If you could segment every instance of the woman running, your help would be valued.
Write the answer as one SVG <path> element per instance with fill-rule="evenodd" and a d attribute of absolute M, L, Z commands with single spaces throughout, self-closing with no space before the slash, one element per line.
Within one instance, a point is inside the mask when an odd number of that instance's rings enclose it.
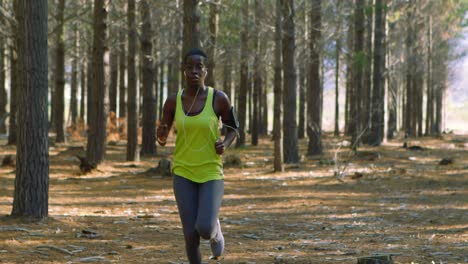
<path fill-rule="evenodd" d="M 204 81 L 207 74 L 206 63 L 208 59 L 205 53 L 199 49 L 193 49 L 184 56 L 183 67 L 186 84 L 186 88 L 168 97 L 164 104 L 162 119 L 157 129 L 157 142 L 164 147 L 171 126 L 175 119 L 177 133 L 173 165 L 173 186 L 180 217 L 182 223 L 187 255 L 190 264 L 201 264 L 200 238 L 209 239 L 213 258 L 219 258 L 224 250 L 224 240 L 218 216 L 224 192 L 223 167 L 221 155 L 231 145 L 237 133 L 238 123 L 228 97 L 224 92 L 205 86 Z M 225 137 L 221 141 L 219 130 L 219 118 L 227 129 Z"/>

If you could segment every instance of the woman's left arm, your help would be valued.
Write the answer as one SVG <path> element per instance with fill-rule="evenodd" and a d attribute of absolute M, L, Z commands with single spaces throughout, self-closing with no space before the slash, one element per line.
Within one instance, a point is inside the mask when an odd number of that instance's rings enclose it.
<path fill-rule="evenodd" d="M 227 132 L 223 140 L 218 140 L 215 144 L 217 154 L 223 154 L 225 150 L 232 144 L 237 134 L 237 130 L 239 126 L 238 123 L 237 118 L 231 105 L 229 99 L 225 93 L 221 91 L 217 91 L 215 99 L 215 112 L 220 116 L 223 123 L 223 126 L 227 128 Z"/>

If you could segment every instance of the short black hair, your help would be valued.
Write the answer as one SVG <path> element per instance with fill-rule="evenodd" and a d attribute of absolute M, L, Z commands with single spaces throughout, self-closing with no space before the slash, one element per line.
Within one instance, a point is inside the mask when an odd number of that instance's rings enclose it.
<path fill-rule="evenodd" d="M 198 48 L 194 48 L 192 49 L 185 54 L 183 62 L 185 63 L 187 58 L 190 56 L 197 55 L 198 55 L 205 58 L 205 61 L 208 60 L 208 56 L 200 49 Z"/>

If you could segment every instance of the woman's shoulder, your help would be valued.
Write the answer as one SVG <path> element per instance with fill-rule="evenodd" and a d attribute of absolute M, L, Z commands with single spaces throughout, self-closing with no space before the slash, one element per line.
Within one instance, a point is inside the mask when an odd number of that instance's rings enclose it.
<path fill-rule="evenodd" d="M 169 107 L 175 107 L 177 100 L 177 93 L 173 93 L 169 95 L 166 100 L 165 105 Z"/>

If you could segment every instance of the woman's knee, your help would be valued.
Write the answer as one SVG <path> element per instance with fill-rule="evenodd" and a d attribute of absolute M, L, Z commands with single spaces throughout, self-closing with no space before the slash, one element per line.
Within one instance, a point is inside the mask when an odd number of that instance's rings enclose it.
<path fill-rule="evenodd" d="M 210 239 L 214 231 L 215 227 L 216 226 L 211 223 L 209 223 L 205 222 L 201 223 L 200 222 L 196 224 L 196 228 L 198 232 L 199 235 L 204 239 Z"/>

